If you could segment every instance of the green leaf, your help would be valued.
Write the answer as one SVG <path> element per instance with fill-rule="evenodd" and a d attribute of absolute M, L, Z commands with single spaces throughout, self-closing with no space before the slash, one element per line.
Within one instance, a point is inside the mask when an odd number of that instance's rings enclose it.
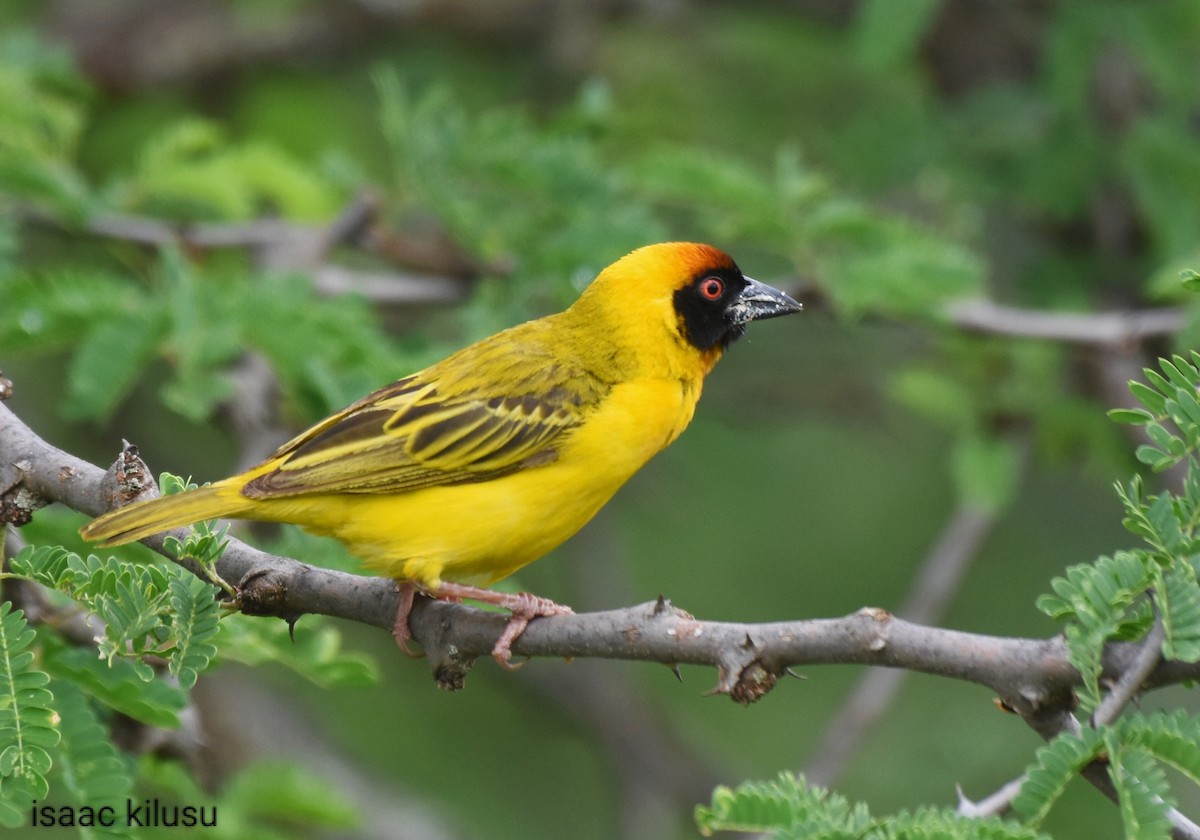
<path fill-rule="evenodd" d="M 138 168 L 121 189 L 132 209 L 187 220 L 246 220 L 268 206 L 291 219 L 314 221 L 325 220 L 334 215 L 344 196 L 315 170 L 278 147 L 259 141 L 239 145 L 229 141 L 217 123 L 188 117 L 168 127 L 145 146 Z"/>
<path fill-rule="evenodd" d="M 9 559 L 9 568 L 12 573 L 40 583 L 52 589 L 58 590 L 68 569 L 70 552 L 60 546 L 27 546 Z"/>
<path fill-rule="evenodd" d="M 145 680 L 133 662 L 118 658 L 109 663 L 95 657 L 95 652 L 77 648 L 69 648 L 47 636 L 45 665 L 54 676 L 75 682 L 93 698 L 117 711 L 150 725 L 175 729 L 180 725 L 179 714 L 186 705 L 186 695 L 180 688 L 160 679 Z"/>
<path fill-rule="evenodd" d="M 1119 552 L 1112 557 L 1101 557 L 1093 564 L 1081 564 L 1067 568 L 1065 577 L 1054 578 L 1051 582 L 1054 596 L 1044 596 L 1038 600 L 1038 607 L 1053 618 L 1070 622 L 1064 632 L 1070 662 L 1081 674 L 1079 694 L 1081 707 L 1085 710 L 1095 709 L 1100 700 L 1103 645 L 1108 640 L 1128 630 L 1131 610 L 1137 616 L 1135 603 L 1154 581 L 1145 552 Z"/>
<path fill-rule="evenodd" d="M 1165 633 L 1163 645 L 1163 655 L 1168 659 L 1192 662 L 1200 661 L 1200 590 L 1189 565 L 1181 563 L 1155 571 L 1159 578 L 1156 588 L 1161 619 Z"/>
<path fill-rule="evenodd" d="M 120 316 L 112 315 L 96 320 L 84 334 L 73 355 L 67 372 L 67 392 L 63 409 L 69 419 L 90 419 L 105 422 L 142 376 L 147 365 L 156 352 L 163 330 L 161 314 L 148 306 L 141 310 Z"/>
<path fill-rule="evenodd" d="M 1028 769 L 1019 794 L 1013 801 L 1013 808 L 1026 817 L 1027 823 L 1033 827 L 1041 823 L 1054 803 L 1062 795 L 1070 781 L 1076 777 L 1080 770 L 1100 755 L 1104 748 L 1104 740 L 1094 729 L 1084 729 L 1079 735 L 1062 733 L 1037 751 L 1035 763 Z"/>
<path fill-rule="evenodd" d="M 1168 554 L 1176 553 L 1184 546 L 1185 542 L 1178 518 L 1175 514 L 1172 496 L 1166 492 L 1150 500 L 1144 512 L 1147 520 L 1150 523 L 1154 536 L 1151 544 Z"/>
<path fill-rule="evenodd" d="M 126 800 L 133 791 L 132 769 L 112 742 L 107 728 L 98 718 L 76 684 L 68 680 L 55 681 L 54 687 L 61 718 L 62 742 L 57 753 L 64 784 L 75 803 L 95 808 L 110 807 L 117 813 L 124 813 Z M 128 837 L 133 833 L 118 819 L 110 829 L 102 826 L 82 831 L 85 837 L 90 835 Z"/>
<path fill-rule="evenodd" d="M 951 840 L 1048 840 L 1033 828 L 1005 822 L 995 818 L 985 819 L 963 817 L 951 810 L 926 808 L 886 817 L 872 817 L 864 805 L 850 803 L 844 797 L 817 787 L 808 786 L 803 778 L 783 773 L 774 780 L 766 782 L 746 782 L 733 789 L 722 786 L 714 790 L 711 807 L 696 807 L 695 818 L 702 835 L 710 836 L 717 831 L 765 832 L 778 840 Z"/>
<path fill-rule="evenodd" d="M 52 272 L 28 272 L 4 278 L 5 313 L 10 316 L 0 320 L 0 349 L 10 350 L 14 348 L 56 350 L 73 348 L 94 323 L 112 318 L 128 317 L 129 313 L 154 308 L 154 302 L 144 291 L 124 278 L 113 277 L 96 270 L 85 272 L 65 268 Z"/>
<path fill-rule="evenodd" d="M 225 786 L 223 805 L 228 805 L 251 817 L 254 823 L 265 820 L 277 820 L 297 821 L 303 825 L 349 828 L 359 823 L 359 814 L 353 805 L 338 795 L 327 779 L 321 778 L 294 764 L 276 761 L 266 761 L 253 764 L 239 771 Z"/>
<path fill-rule="evenodd" d="M 978 294 L 983 286 L 983 267 L 978 257 L 959 245 L 938 237 L 914 224 L 898 218 L 882 218 L 864 207 L 845 200 L 827 202 L 807 215 L 804 222 L 804 234 L 820 245 L 816 259 L 823 271 L 838 281 L 823 288 L 840 311 L 852 316 L 869 312 L 918 318 L 940 318 L 948 301 Z"/>
<path fill-rule="evenodd" d="M 342 650 L 340 632 L 334 627 L 319 621 L 319 616 L 307 616 L 298 624 L 293 641 L 284 622 L 266 620 L 235 614 L 226 617 L 221 623 L 221 631 L 216 640 L 222 661 L 235 661 L 249 665 L 276 662 L 321 686 L 368 686 L 378 681 L 378 669 L 373 659 L 361 654 Z"/>
<path fill-rule="evenodd" d="M 1015 494 L 1020 471 L 1018 450 L 1012 441 L 997 437 L 975 434 L 969 435 L 958 441 L 952 452 L 952 467 L 960 497 L 969 506 L 991 512 L 1001 511 L 1010 504 Z"/>
<path fill-rule="evenodd" d="M 939 0 L 911 0 L 899 4 L 891 0 L 869 0 L 859 7 L 855 28 L 855 45 L 858 58 L 867 66 L 880 71 L 899 68 L 915 57 L 923 37 L 941 6 Z"/>
<path fill-rule="evenodd" d="M 1135 456 L 1140 462 L 1144 463 L 1153 468 L 1155 472 L 1160 472 L 1174 464 L 1175 462 L 1173 458 L 1155 447 L 1147 445 L 1140 445 L 1135 451 Z"/>
<path fill-rule="evenodd" d="M 0 787 L 0 826 L 11 828 L 17 828 L 22 826 L 26 823 L 29 811 L 28 807 L 36 797 L 30 796 L 13 796 L 13 791 Z"/>
<path fill-rule="evenodd" d="M 1123 165 L 1139 206 L 1139 215 L 1146 227 L 1160 259 L 1174 257 L 1187 253 L 1195 244 L 1195 234 L 1200 222 L 1200 141 L 1177 120 L 1163 116 L 1145 115 L 1131 124 L 1129 134 L 1122 146 Z M 1149 49 L 1144 67 L 1159 63 L 1153 56 L 1164 48 L 1161 43 Z"/>
<path fill-rule="evenodd" d="M 1149 715 L 1134 713 L 1124 716 L 1118 724 L 1123 742 L 1141 747 L 1161 761 L 1175 768 L 1196 783 L 1200 785 L 1200 720 L 1180 709 L 1170 713 L 1159 712 Z"/>
<path fill-rule="evenodd" d="M 1120 740 L 1115 730 L 1106 732 L 1105 742 L 1109 753 L 1109 775 L 1116 789 L 1126 838 L 1130 840 L 1168 840 L 1172 827 L 1165 813 L 1173 805 L 1164 772 L 1149 754 L 1138 748 L 1125 746 Z"/>
<path fill-rule="evenodd" d="M 456 240 L 485 260 L 517 258 L 522 291 L 544 301 L 549 290 L 558 304 L 576 295 L 570 281 L 574 274 L 589 276 L 604 266 L 588 264 L 595 254 L 619 254 L 668 234 L 662 220 L 652 212 L 645 192 L 633 193 L 629 183 L 639 183 L 640 171 L 624 179 L 599 155 L 596 143 L 583 131 L 546 131 L 517 110 L 469 113 L 442 87 L 434 87 L 419 95 L 412 94 L 393 70 L 374 74 L 381 101 L 382 129 L 396 163 L 396 193 L 410 206 L 436 215 Z M 725 199 L 719 191 L 712 191 L 709 201 L 687 201 L 686 210 L 717 216 L 715 207 Z M 724 202 L 724 217 L 735 220 L 741 214 L 727 212 L 730 205 Z"/>
<path fill-rule="evenodd" d="M 1147 411 L 1142 409 L 1112 409 L 1107 412 L 1107 416 L 1114 422 L 1122 424 L 1133 425 L 1143 425 L 1154 420 L 1154 415 Z"/>
<path fill-rule="evenodd" d="M 1062 611 L 1054 614 L 1054 618 L 1072 618 L 1085 627 L 1101 629 L 1110 625 L 1114 616 L 1124 611 L 1151 583 L 1144 556 L 1138 552 L 1124 551 L 1109 557 L 1101 557 L 1093 564 L 1077 564 L 1065 570 L 1065 576 L 1052 579 L 1051 586 L 1061 599 Z"/>
<path fill-rule="evenodd" d="M 1177 355 L 1169 359 L 1159 357 L 1158 364 L 1167 378 L 1175 387 L 1163 393 L 1176 393 L 1176 389 L 1189 389 L 1194 388 L 1196 383 L 1193 378 L 1194 372 L 1186 362 L 1180 364 L 1182 360 Z"/>
<path fill-rule="evenodd" d="M 242 768 L 223 783 L 221 797 L 215 803 L 211 793 L 200 788 L 193 773 L 180 762 L 146 755 L 139 762 L 140 787 L 155 795 L 164 793 L 180 801 L 194 803 L 210 803 L 218 811 L 220 827 L 245 827 L 236 837 L 262 837 L 283 839 L 284 835 L 271 832 L 268 826 L 276 823 L 301 825 L 311 829 L 324 827 L 346 829 L 359 824 L 360 818 L 353 806 L 341 797 L 336 786 L 302 768 L 276 761 L 255 763 Z M 329 832 L 341 836 L 348 832 Z"/>
<path fill-rule="evenodd" d="M 46 748 L 56 745 L 60 737 L 52 707 L 53 695 L 44 687 L 48 682 L 45 673 L 35 669 L 31 647 L 37 635 L 26 623 L 22 610 L 12 610 L 11 602 L 0 602 L 0 746 L 0 791 L 2 798 L 23 812 L 33 800 L 44 797 L 48 787 L 46 776 L 53 762 Z M 9 819 L 9 810 L 0 811 L 0 818 Z"/>
<path fill-rule="evenodd" d="M 1149 382 L 1151 386 L 1159 392 L 1164 398 L 1174 393 L 1175 389 L 1169 381 L 1156 371 L 1150 368 L 1143 368 L 1143 374 Z"/>
<path fill-rule="evenodd" d="M 1180 281 L 1182 286 L 1186 289 L 1193 292 L 1200 291 L 1200 273 L 1192 269 L 1185 269 L 1180 272 Z"/>
<path fill-rule="evenodd" d="M 1156 417 L 1165 417 L 1165 404 L 1166 398 L 1163 394 L 1136 380 L 1131 380 L 1128 384 L 1128 388 L 1135 398 L 1145 406 L 1148 411 Z"/>
<path fill-rule="evenodd" d="M 977 410 L 973 394 L 959 379 L 928 368 L 907 368 L 892 379 L 890 390 L 891 396 L 899 402 L 932 421 L 956 433 L 962 433 L 976 426 Z"/>
<path fill-rule="evenodd" d="M 1050 840 L 1047 836 L 1032 828 L 1002 821 L 994 817 L 985 819 L 962 816 L 950 810 L 937 810 L 930 808 L 922 808 L 911 814 L 902 813 L 892 817 L 875 820 L 875 828 L 865 835 L 865 840 Z M 858 840 L 858 835 L 833 834 L 821 836 L 839 840 Z M 788 840 L 808 840 L 815 835 L 807 834 L 786 834 Z"/>
<path fill-rule="evenodd" d="M 865 806 L 852 806 L 845 798 L 818 787 L 809 787 L 803 778 L 782 772 L 776 779 L 768 782 L 746 782 L 733 789 L 723 786 L 714 789 L 711 807 L 696 807 L 695 818 L 702 835 L 710 836 L 716 831 L 766 832 L 795 829 L 803 825 L 817 837 L 821 831 L 861 832 L 871 823 Z"/>
<path fill-rule="evenodd" d="M 1170 454 L 1175 447 L 1178 438 L 1159 423 L 1151 423 L 1146 426 L 1146 431 L 1148 435 L 1159 449 Z"/>
<path fill-rule="evenodd" d="M 216 597 L 218 590 L 194 577 L 176 578 L 171 580 L 170 602 L 172 609 L 172 628 L 176 642 L 170 657 L 170 671 L 179 678 L 180 686 L 186 691 L 195 684 L 198 674 L 205 670 L 216 655 L 217 649 L 214 640 L 219 630 L 219 606 Z"/>
<path fill-rule="evenodd" d="M 53 70 L 44 58 L 53 52 L 29 33 L 17 31 L 12 20 L 0 36 L 0 122 L 5 128 L 0 144 L 0 192 L 40 209 L 45 208 L 72 217 L 82 216 L 90 204 L 89 190 L 74 161 L 78 140 L 84 126 L 86 87 L 70 69 L 70 58 L 64 60 Z"/>

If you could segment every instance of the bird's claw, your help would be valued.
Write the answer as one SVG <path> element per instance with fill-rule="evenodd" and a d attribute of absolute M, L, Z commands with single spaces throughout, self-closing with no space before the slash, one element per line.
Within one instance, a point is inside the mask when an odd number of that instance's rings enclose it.
<path fill-rule="evenodd" d="M 492 655 L 496 662 L 503 668 L 510 671 L 516 670 L 523 666 L 528 659 L 515 664 L 511 662 L 512 653 L 511 646 L 534 618 L 574 614 L 571 608 L 528 593 L 518 593 L 507 598 L 503 606 L 513 613 L 493 648 Z"/>
<path fill-rule="evenodd" d="M 416 587 L 411 581 L 398 581 L 397 586 L 400 596 L 392 631 L 398 648 L 407 656 L 411 658 L 421 658 L 424 654 L 419 651 L 414 651 L 409 644 L 414 638 L 408 621 L 415 601 Z"/>
<path fill-rule="evenodd" d="M 467 598 L 498 606 L 512 613 L 491 652 L 494 659 L 505 670 L 517 670 L 525 661 L 513 665 L 511 646 L 534 618 L 574 614 L 571 608 L 529 593 L 501 593 L 462 584 L 444 582 L 427 594 L 440 600 L 455 601 Z M 400 597 L 393 628 L 393 635 L 400 650 L 408 656 L 418 657 L 423 654 L 412 651 L 408 644 L 413 638 L 409 624 L 409 620 L 418 586 L 410 581 L 397 581 Z"/>

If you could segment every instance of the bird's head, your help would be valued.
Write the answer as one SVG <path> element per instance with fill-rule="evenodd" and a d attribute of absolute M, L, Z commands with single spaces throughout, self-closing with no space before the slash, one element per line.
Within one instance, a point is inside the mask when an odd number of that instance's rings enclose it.
<path fill-rule="evenodd" d="M 580 303 L 600 303 L 621 321 L 622 327 L 636 331 L 657 331 L 653 340 L 660 340 L 664 327 L 672 343 L 701 358 L 708 369 L 729 345 L 743 334 L 748 322 L 799 312 L 803 306 L 783 292 L 745 276 L 730 256 L 706 244 L 675 242 L 640 247 L 605 269 L 585 292 Z"/>

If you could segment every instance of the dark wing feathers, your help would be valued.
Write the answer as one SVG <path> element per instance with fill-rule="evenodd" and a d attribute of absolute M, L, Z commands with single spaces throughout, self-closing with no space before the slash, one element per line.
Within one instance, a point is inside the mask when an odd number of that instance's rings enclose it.
<path fill-rule="evenodd" d="M 249 481 L 241 492 L 252 499 L 318 493 L 395 493 L 433 486 L 480 481 L 555 461 L 559 441 L 585 419 L 590 409 L 601 401 L 610 387 L 581 369 L 554 362 L 522 366 L 522 377 L 512 377 L 514 358 L 497 359 L 496 383 L 481 374 L 472 379 L 486 386 L 472 389 L 464 381 L 435 376 L 444 364 L 390 385 L 317 425 L 284 446 L 273 457 L 274 469 Z M 475 360 L 486 365 L 487 357 Z"/>

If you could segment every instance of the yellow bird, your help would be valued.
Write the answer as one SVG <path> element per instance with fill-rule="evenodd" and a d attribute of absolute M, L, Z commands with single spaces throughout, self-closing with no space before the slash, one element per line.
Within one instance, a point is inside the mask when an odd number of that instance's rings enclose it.
<path fill-rule="evenodd" d="M 641 466 L 677 438 L 691 420 L 704 378 L 748 322 L 800 311 L 801 305 L 780 291 L 746 277 L 730 257 L 712 246 L 692 243 L 667 243 L 641 247 L 606 268 L 567 310 L 504 330 L 371 394 L 300 434 L 255 468 L 192 491 L 136 503 L 101 516 L 80 530 L 84 538 L 108 546 L 134 541 L 171 528 L 220 517 L 294 523 L 314 533 L 339 539 L 370 568 L 398 580 L 402 597 L 394 630 L 399 645 L 407 652 L 408 618 L 416 591 L 447 600 L 467 598 L 500 605 L 513 614 L 492 655 L 507 667 L 512 643 L 533 617 L 571 612 L 543 598 L 482 590 L 550 551 L 580 529 Z"/>

